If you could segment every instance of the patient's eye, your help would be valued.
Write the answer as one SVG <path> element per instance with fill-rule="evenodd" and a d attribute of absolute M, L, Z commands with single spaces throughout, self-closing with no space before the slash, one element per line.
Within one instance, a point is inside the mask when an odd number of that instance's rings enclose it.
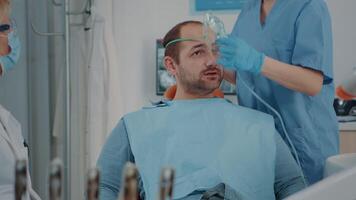
<path fill-rule="evenodd" d="M 193 57 L 195 57 L 204 55 L 206 51 L 203 49 L 197 49 L 199 50 L 195 50 L 192 54 Z"/>

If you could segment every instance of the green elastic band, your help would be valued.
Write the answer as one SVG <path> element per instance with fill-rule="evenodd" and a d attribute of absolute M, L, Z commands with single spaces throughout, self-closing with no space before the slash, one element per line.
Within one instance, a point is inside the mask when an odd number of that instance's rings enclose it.
<path fill-rule="evenodd" d="M 178 38 L 173 40 L 172 40 L 166 44 L 165 48 L 166 48 L 170 45 L 178 42 L 187 41 L 195 41 L 198 39 L 186 38 Z"/>

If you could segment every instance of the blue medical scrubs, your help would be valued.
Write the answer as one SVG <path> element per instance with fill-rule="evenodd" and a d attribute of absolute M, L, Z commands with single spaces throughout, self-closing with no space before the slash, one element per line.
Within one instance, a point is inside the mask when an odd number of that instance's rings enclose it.
<path fill-rule="evenodd" d="M 330 16 L 324 0 L 276 0 L 274 6 L 265 20 L 264 24 L 261 24 L 260 19 L 261 0 L 251 0 L 241 12 L 235 25 L 232 34 L 244 39 L 250 45 L 267 56 L 286 63 L 319 71 L 324 75 L 323 87 L 317 96 L 309 96 L 286 88 L 260 74 L 254 75 L 248 72 L 238 72 L 237 79 L 237 87 L 239 104 L 276 116 L 254 97 L 238 80 L 242 79 L 246 81 L 254 91 L 278 111 L 283 119 L 290 137 L 297 150 L 303 170 L 309 183 L 314 183 L 322 178 L 325 161 L 327 157 L 337 154 L 339 148 L 338 125 L 335 113 L 333 109 L 334 90 L 332 66 L 332 41 Z M 285 140 L 285 137 L 279 120 L 275 116 L 276 127 Z"/>

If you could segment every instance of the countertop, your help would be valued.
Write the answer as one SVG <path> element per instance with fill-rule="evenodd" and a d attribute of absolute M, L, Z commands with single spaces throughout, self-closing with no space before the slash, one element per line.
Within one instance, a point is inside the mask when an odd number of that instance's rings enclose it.
<path fill-rule="evenodd" d="M 345 123 L 339 123 L 339 130 L 342 131 L 355 131 L 356 134 L 356 122 L 347 122 Z"/>

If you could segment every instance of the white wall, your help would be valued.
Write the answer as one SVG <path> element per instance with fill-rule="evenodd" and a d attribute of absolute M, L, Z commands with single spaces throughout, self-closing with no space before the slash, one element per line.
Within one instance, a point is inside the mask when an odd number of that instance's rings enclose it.
<path fill-rule="evenodd" d="M 155 95 L 155 70 L 156 66 L 155 59 L 155 43 L 156 39 L 163 38 L 166 32 L 176 24 L 183 21 L 192 19 L 197 20 L 203 20 L 203 14 L 198 15 L 191 12 L 190 1 L 186 0 L 151 0 L 147 1 L 135 0 L 127 0 L 125 1 L 114 1 L 118 5 L 114 5 L 116 16 L 115 38 L 117 38 L 119 66 L 123 72 L 120 77 L 127 88 L 124 92 L 126 109 L 127 112 L 140 108 L 151 100 L 156 100 L 160 98 Z M 229 14 L 217 14 L 225 23 L 227 31 L 231 31 L 238 13 L 231 13 Z"/>
<path fill-rule="evenodd" d="M 356 0 L 328 0 L 327 2 L 331 14 L 333 30 L 334 42 L 334 79 L 336 85 L 340 84 L 345 78 L 349 77 L 352 72 L 353 67 L 356 67 L 356 14 L 355 10 L 356 6 Z"/>

